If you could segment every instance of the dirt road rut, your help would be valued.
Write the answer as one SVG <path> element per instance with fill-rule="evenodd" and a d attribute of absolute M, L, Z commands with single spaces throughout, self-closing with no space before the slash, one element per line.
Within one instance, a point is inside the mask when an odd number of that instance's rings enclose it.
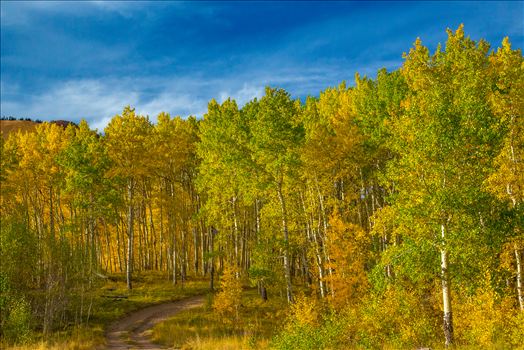
<path fill-rule="evenodd" d="M 113 323 L 109 328 L 106 337 L 106 345 L 105 349 L 113 350 L 120 349 L 146 349 L 150 350 L 157 349 L 167 349 L 151 342 L 151 336 L 152 329 L 156 324 L 165 320 L 181 311 L 197 307 L 202 306 L 204 302 L 204 296 L 196 296 L 173 302 L 151 306 L 134 312 L 123 318 Z"/>

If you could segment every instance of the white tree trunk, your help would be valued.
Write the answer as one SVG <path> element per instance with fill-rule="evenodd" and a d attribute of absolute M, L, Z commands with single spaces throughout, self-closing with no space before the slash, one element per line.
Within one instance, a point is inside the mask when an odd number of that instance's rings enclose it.
<path fill-rule="evenodd" d="M 132 279 L 133 261 L 133 242 L 134 236 L 133 223 L 134 219 L 133 214 L 134 216 L 133 203 L 133 181 L 131 178 L 128 182 L 128 198 L 129 202 L 128 207 L 128 249 L 126 270 L 127 286 L 128 289 L 132 289 L 132 284 L 131 277 Z"/>
<path fill-rule="evenodd" d="M 289 255 L 289 250 L 288 246 L 289 242 L 288 237 L 287 212 L 284 199 L 282 192 L 282 185 L 283 184 L 279 183 L 277 189 L 279 200 L 281 205 L 282 221 L 282 229 L 284 237 L 284 246 L 285 244 L 284 253 L 284 263 L 285 275 L 287 290 L 287 300 L 290 304 L 293 302 L 292 289 L 290 268 Z"/>
<path fill-rule="evenodd" d="M 449 278 L 448 269 L 448 253 L 445 242 L 446 230 L 445 225 L 442 224 L 441 227 L 442 243 L 441 254 L 441 274 L 442 286 L 443 308 L 443 324 L 445 339 L 445 346 L 448 347 L 453 344 L 453 325 L 452 312 L 450 290 Z"/>
<path fill-rule="evenodd" d="M 515 243 L 514 250 L 516 260 L 517 274 L 516 278 L 517 284 L 517 292 L 520 310 L 524 312 L 524 297 L 522 285 L 522 268 L 521 253 L 518 247 Z"/>

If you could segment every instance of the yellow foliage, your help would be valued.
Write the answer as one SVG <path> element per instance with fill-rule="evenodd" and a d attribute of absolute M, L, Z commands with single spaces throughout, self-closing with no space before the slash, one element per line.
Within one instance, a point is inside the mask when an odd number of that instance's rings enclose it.
<path fill-rule="evenodd" d="M 356 225 L 344 222 L 337 213 L 334 213 L 330 219 L 330 228 L 328 234 L 328 240 L 327 249 L 330 260 L 328 268 L 332 269 L 332 273 L 326 277 L 330 287 L 333 291 L 330 300 L 331 304 L 337 308 L 342 306 L 349 302 L 356 303 L 369 287 L 365 266 L 369 251 L 368 246 L 371 239 L 362 228 Z"/>
<path fill-rule="evenodd" d="M 242 337 L 237 336 L 233 337 L 213 338 L 210 339 L 202 338 L 197 338 L 190 341 L 180 349 L 185 350 L 235 350 L 254 349 L 254 346 L 250 342 L 252 338 L 246 337 Z M 262 349 L 269 348 L 267 339 L 266 341 L 261 341 L 256 344 L 257 347 Z"/>
<path fill-rule="evenodd" d="M 483 284 L 473 295 L 469 295 L 464 291 L 459 291 L 459 295 L 455 304 L 454 319 L 456 337 L 459 342 L 484 348 L 494 346 L 498 344 L 513 345 L 517 346 L 524 335 L 524 329 L 523 324 L 524 318 L 519 312 L 515 310 L 513 298 L 501 298 L 495 291 L 490 283 L 490 277 L 487 273 Z"/>
<path fill-rule="evenodd" d="M 291 322 L 288 323 L 288 326 L 292 327 L 297 324 L 303 326 L 303 325 L 316 326 L 318 325 L 320 313 L 320 306 L 317 299 L 313 297 L 308 297 L 302 294 L 296 296 L 295 301 L 291 306 L 289 316 Z"/>
<path fill-rule="evenodd" d="M 512 344 L 514 347 L 514 349 L 524 350 L 524 341 L 523 343 L 524 335 L 524 312 L 515 312 L 508 320 L 507 318 L 507 323 L 508 327 L 505 327 L 504 331 L 505 333 L 505 338 L 508 344 Z"/>
<path fill-rule="evenodd" d="M 215 297 L 213 303 L 213 308 L 217 315 L 222 318 L 223 321 L 228 322 L 238 321 L 239 309 L 241 304 L 242 290 L 241 280 L 237 277 L 238 273 L 232 264 L 226 264 L 223 273 L 220 284 L 221 288 L 220 292 Z"/>
<path fill-rule="evenodd" d="M 360 341 L 367 344 L 371 347 L 384 348 L 401 348 L 428 347 L 436 337 L 439 327 L 438 311 L 435 306 L 436 302 L 433 295 L 426 293 L 421 294 L 413 290 L 389 286 L 382 295 L 369 296 L 362 304 L 360 318 L 353 317 L 356 323 L 352 327 L 357 334 Z"/>

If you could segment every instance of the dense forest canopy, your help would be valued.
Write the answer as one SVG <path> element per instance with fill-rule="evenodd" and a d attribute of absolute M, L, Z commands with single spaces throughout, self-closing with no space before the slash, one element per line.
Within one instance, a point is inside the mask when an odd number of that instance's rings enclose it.
<path fill-rule="evenodd" d="M 339 346 L 380 347 L 386 342 L 402 349 L 431 343 L 520 346 L 524 335 L 523 248 L 524 244 L 524 62 L 521 50 L 512 49 L 508 38 L 494 51 L 486 41 L 473 42 L 460 27 L 433 53 L 418 40 L 405 56 L 403 66 L 395 71 L 380 70 L 374 79 L 356 75 L 354 87 L 342 83 L 302 102 L 282 89 L 266 88 L 264 96 L 239 107 L 234 100 L 210 101 L 203 119 L 174 117 L 162 112 L 155 123 L 128 106 L 99 135 L 84 121 L 77 125 L 38 124 L 32 133 L 11 133 L 7 139 L 1 138 L 1 250 L 0 295 L 2 336 L 16 342 L 35 326 L 47 334 L 77 319 L 69 305 L 87 289 L 95 288 L 97 279 L 112 273 L 125 273 L 130 290 L 135 276 L 149 270 L 162 271 L 175 283 L 183 283 L 191 276 L 207 276 L 213 289 L 217 273 L 226 269 L 231 285 L 239 275 L 249 279 L 263 299 L 284 296 L 297 307 L 274 344 L 278 348 Z M 319 306 L 315 317 L 300 317 L 314 301 Z"/>

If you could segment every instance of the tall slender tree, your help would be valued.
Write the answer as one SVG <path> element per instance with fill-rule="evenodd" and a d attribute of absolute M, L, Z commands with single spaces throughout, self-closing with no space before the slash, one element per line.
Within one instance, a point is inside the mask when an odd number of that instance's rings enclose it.
<path fill-rule="evenodd" d="M 151 149 L 148 144 L 152 131 L 152 125 L 148 118 L 136 114 L 134 109 L 130 107 L 125 107 L 122 114 L 114 117 L 105 129 L 105 142 L 108 150 L 108 154 L 114 165 L 109 172 L 109 176 L 114 178 L 118 177 L 125 181 L 126 191 L 126 201 L 128 209 L 127 216 L 127 227 L 128 239 L 127 254 L 126 275 L 127 285 L 128 289 L 132 289 L 132 274 L 134 262 L 134 237 L 135 193 L 138 181 L 142 178 L 149 176 L 149 158 L 147 155 Z"/>

